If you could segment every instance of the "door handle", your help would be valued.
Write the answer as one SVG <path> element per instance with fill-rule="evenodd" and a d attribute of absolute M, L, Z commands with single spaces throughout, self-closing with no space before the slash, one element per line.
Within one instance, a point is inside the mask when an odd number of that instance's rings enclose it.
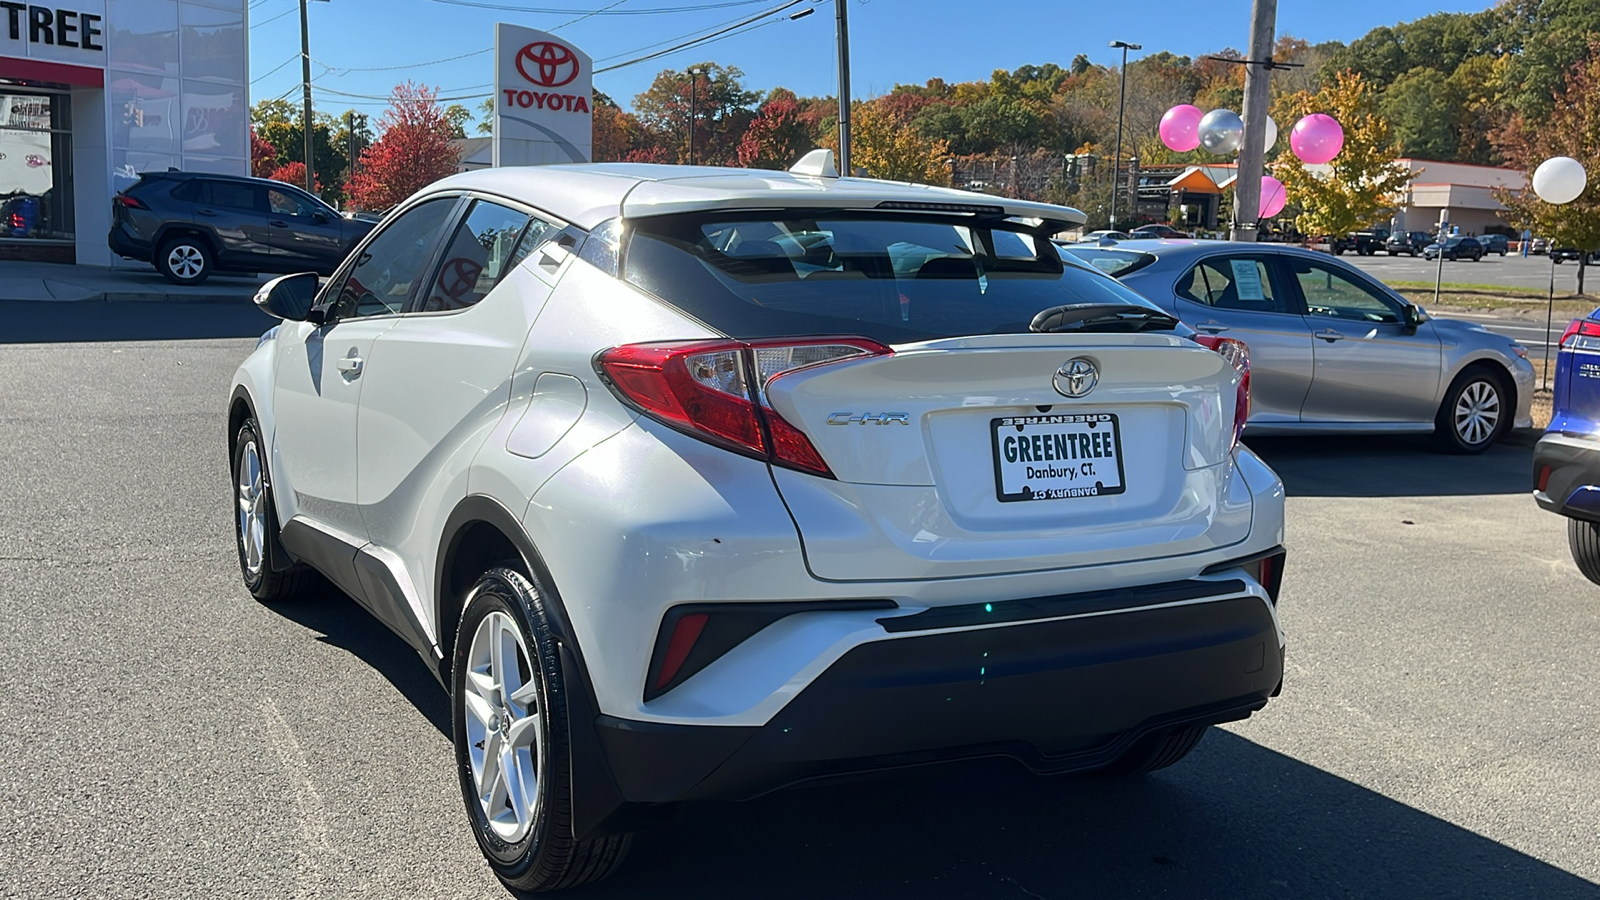
<path fill-rule="evenodd" d="M 1229 326 L 1223 325 L 1216 322 L 1207 322 L 1198 324 L 1194 326 L 1195 330 L 1211 334 L 1215 334 L 1229 330 Z"/>
<path fill-rule="evenodd" d="M 197 215 L 210 217 L 217 215 L 212 209 L 197 209 L 196 211 Z"/>
<path fill-rule="evenodd" d="M 269 224 L 273 227 L 284 228 L 288 227 L 287 223 L 281 220 L 271 220 Z"/>
<path fill-rule="evenodd" d="M 1315 333 L 1314 336 L 1325 341 L 1332 343 L 1345 337 L 1342 333 L 1330 328 L 1320 332 Z"/>
<path fill-rule="evenodd" d="M 357 377 L 362 371 L 364 360 L 352 350 L 350 355 L 337 360 L 336 367 L 339 372 L 350 377 Z"/>

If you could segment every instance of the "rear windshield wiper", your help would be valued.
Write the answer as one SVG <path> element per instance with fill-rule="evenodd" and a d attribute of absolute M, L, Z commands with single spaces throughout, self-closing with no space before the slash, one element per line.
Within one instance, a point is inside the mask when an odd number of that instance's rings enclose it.
<path fill-rule="evenodd" d="M 1030 323 L 1029 330 L 1036 333 L 1083 332 L 1118 333 L 1131 333 L 1174 329 L 1179 323 L 1179 319 L 1158 309 L 1132 304 L 1079 303 L 1052 307 L 1036 314 Z"/>

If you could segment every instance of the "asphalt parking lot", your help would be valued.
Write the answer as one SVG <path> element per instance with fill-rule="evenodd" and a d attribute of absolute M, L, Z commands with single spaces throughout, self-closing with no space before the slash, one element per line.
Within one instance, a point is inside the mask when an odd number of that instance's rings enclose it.
<path fill-rule="evenodd" d="M 1600 897 L 1600 589 L 1580 577 L 1567 555 L 1563 521 L 1537 510 L 1528 496 L 1529 448 L 1524 442 L 1471 458 L 1435 456 L 1420 440 L 1368 439 L 1253 441 L 1287 482 L 1290 554 L 1281 607 L 1289 644 L 1285 693 L 1254 719 L 1218 728 L 1179 766 L 1136 781 L 1037 780 L 1003 765 L 929 770 L 905 778 L 793 791 L 742 804 L 693 807 L 672 827 L 638 836 L 632 858 L 616 878 L 569 896 L 591 898 L 1143 898 Z M 445 696 L 411 651 L 342 595 L 276 608 L 255 603 L 238 584 L 222 418 L 230 373 L 266 322 L 254 308 L 140 305 L 136 311 L 0 303 L 0 655 L 0 756 L 0 897 L 504 897 L 469 837 L 451 770 Z M 118 315 L 138 340 L 106 341 Z"/>
<path fill-rule="evenodd" d="M 1575 293 L 1578 265 L 1569 260 L 1553 266 L 1547 256 L 1522 257 L 1508 253 L 1506 257 L 1491 254 L 1476 262 L 1470 260 L 1444 261 L 1443 282 L 1450 283 L 1504 286 L 1531 289 L 1548 290 L 1553 268 L 1557 295 Z M 1401 255 L 1392 257 L 1383 252 L 1368 257 L 1346 252 L 1341 258 L 1386 282 L 1408 281 L 1433 283 L 1439 270 L 1439 262 Z M 1586 287 L 1591 289 L 1600 284 L 1595 278 L 1598 273 L 1592 266 L 1585 273 Z"/>

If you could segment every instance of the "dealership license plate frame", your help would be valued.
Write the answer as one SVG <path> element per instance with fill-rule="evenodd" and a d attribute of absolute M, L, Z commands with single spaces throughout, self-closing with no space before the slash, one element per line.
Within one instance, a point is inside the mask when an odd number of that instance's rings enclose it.
<path fill-rule="evenodd" d="M 1126 492 L 1127 484 L 1122 451 L 1120 421 L 1116 413 L 1091 413 L 1087 414 L 1042 414 L 995 417 L 990 422 L 991 446 L 997 500 L 1002 503 L 1073 499 L 1120 494 Z M 1091 486 L 1094 490 L 1058 488 L 1035 492 L 1026 484 L 1021 491 L 1008 493 L 1005 484 L 1005 465 L 1002 449 L 1002 433 L 1004 429 L 1014 429 L 1026 435 L 1029 426 L 1088 426 L 1089 430 L 1099 426 L 1099 422 L 1109 424 L 1117 479 L 1116 485 L 1107 487 L 1102 480 Z M 1103 462 L 1103 458 L 1091 460 L 1091 465 Z M 1053 435 L 1060 432 L 1058 428 L 1044 433 Z M 1082 432 L 1084 428 L 1070 428 L 1073 433 Z M 1069 460 L 1064 463 L 1070 467 L 1078 460 Z M 1019 461 L 1008 465 L 1027 465 Z"/>

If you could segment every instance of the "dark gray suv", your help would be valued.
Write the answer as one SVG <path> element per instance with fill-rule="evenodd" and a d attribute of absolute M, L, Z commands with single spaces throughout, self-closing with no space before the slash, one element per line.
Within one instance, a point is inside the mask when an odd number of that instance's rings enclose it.
<path fill-rule="evenodd" d="M 143 174 L 139 181 L 115 196 L 108 245 L 121 256 L 153 263 L 166 278 L 178 284 L 198 284 L 214 271 L 285 272 L 313 271 L 330 276 L 357 241 L 373 228 L 376 223 L 346 218 L 312 194 L 282 182 L 247 177 L 170 171 Z"/>

